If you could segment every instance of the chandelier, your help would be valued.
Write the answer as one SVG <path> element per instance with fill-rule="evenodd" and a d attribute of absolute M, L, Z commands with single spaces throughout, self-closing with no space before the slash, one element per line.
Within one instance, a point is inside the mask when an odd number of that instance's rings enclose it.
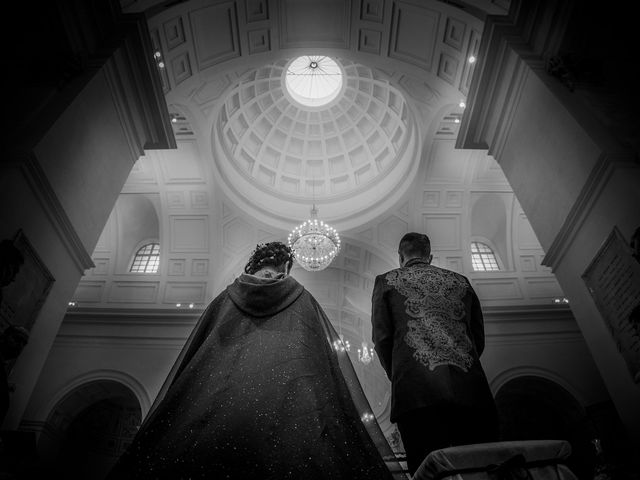
<path fill-rule="evenodd" d="M 358 360 L 364 364 L 367 365 L 373 360 L 374 356 L 374 351 L 373 347 L 368 347 L 367 342 L 362 342 L 362 349 L 358 349 Z"/>
<path fill-rule="evenodd" d="M 333 345 L 334 349 L 339 352 L 350 351 L 350 345 L 349 341 L 344 339 L 344 335 L 340 334 L 338 339 L 334 340 Z"/>
<path fill-rule="evenodd" d="M 364 412 L 361 416 L 361 421 L 364 423 L 368 423 L 374 420 L 375 418 L 375 416 L 370 412 Z"/>
<path fill-rule="evenodd" d="M 337 231 L 322 221 L 317 219 L 317 210 L 314 204 L 311 210 L 311 218 L 292 230 L 288 237 L 288 243 L 294 254 L 296 260 L 306 271 L 320 271 L 328 267 L 340 249 L 340 239 Z"/>

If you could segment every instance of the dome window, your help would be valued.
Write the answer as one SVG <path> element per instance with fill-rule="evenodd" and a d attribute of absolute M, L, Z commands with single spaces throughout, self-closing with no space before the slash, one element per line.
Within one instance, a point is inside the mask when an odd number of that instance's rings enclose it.
<path fill-rule="evenodd" d="M 156 273 L 158 272 L 160 256 L 159 255 L 159 243 L 148 243 L 139 248 L 134 257 L 130 268 L 130 272 L 135 273 Z"/>
<path fill-rule="evenodd" d="M 343 78 L 342 70 L 336 61 L 326 56 L 302 56 L 294 59 L 288 66 L 285 73 L 285 81 L 286 89 L 293 99 L 304 106 L 313 107 L 323 106 L 335 99 L 342 90 Z"/>

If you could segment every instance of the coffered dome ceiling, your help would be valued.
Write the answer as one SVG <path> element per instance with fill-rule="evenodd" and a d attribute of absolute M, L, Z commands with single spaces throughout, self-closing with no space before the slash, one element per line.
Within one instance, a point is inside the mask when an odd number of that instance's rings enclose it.
<path fill-rule="evenodd" d="M 291 59 L 283 59 L 249 72 L 234 86 L 229 89 L 217 115 L 213 135 L 215 164 L 228 187 L 241 203 L 243 198 L 277 216 L 280 210 L 301 218 L 307 216 L 311 201 L 315 198 L 324 218 L 339 217 L 342 221 L 350 215 L 361 214 L 405 186 L 417 151 L 414 117 L 402 93 L 381 73 L 363 65 L 342 59 L 336 59 L 343 69 L 342 90 L 334 100 L 323 106 L 305 106 L 294 99 L 285 86 L 285 73 Z M 350 199 L 346 209 L 344 201 Z"/>

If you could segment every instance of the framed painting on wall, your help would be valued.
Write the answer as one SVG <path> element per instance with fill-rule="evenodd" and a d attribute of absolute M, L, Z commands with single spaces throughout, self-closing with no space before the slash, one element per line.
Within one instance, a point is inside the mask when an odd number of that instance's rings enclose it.
<path fill-rule="evenodd" d="M 627 243 L 618 228 L 614 228 L 602 245 L 582 276 L 616 344 L 618 349 L 625 361 L 631 376 L 636 384 L 640 384 L 640 262 L 636 261 L 632 255 Z"/>

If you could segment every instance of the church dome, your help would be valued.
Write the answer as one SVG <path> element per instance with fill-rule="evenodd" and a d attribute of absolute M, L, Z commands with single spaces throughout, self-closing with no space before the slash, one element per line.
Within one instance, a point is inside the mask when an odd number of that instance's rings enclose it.
<path fill-rule="evenodd" d="M 243 196 L 256 194 L 255 190 L 285 202 L 304 202 L 314 198 L 321 205 L 349 199 L 352 206 L 360 202 L 371 203 L 371 198 L 357 200 L 359 195 L 375 187 L 380 201 L 386 192 L 393 190 L 406 174 L 412 155 L 406 155 L 413 136 L 413 122 L 405 97 L 382 74 L 366 66 L 341 59 L 329 59 L 340 71 L 334 70 L 333 86 L 320 92 L 318 102 L 300 97 L 306 86 L 293 91 L 290 84 L 291 69 L 305 56 L 292 59 L 285 59 L 249 72 L 227 93 L 214 126 L 220 153 L 215 159 L 222 176 Z M 312 73 L 315 61 L 326 57 L 307 57 L 311 67 L 306 70 Z M 335 216 L 321 206 L 321 215 Z M 259 204 L 269 203 L 269 198 L 256 199 Z"/>

